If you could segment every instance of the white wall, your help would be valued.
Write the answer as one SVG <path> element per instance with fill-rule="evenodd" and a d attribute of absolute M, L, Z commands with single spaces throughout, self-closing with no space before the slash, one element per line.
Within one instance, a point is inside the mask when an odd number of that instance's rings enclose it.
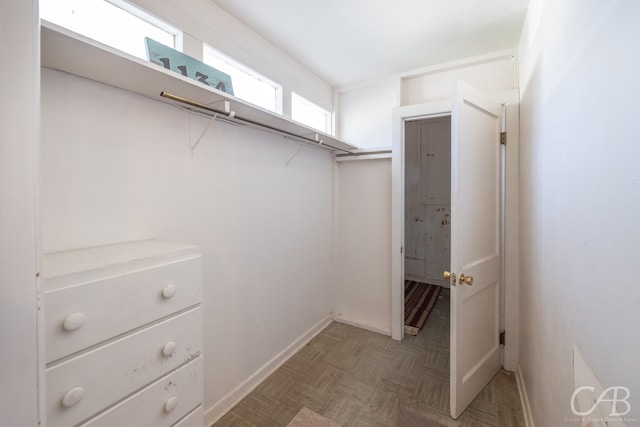
<path fill-rule="evenodd" d="M 37 298 L 39 280 L 36 276 L 41 253 L 37 222 L 38 155 L 39 147 L 38 135 L 39 127 L 39 34 L 37 1 L 10 0 L 3 2 L 0 8 L 0 40 L 12 42 L 3 43 L 3 60 L 0 69 L 0 91 L 4 100 L 0 105 L 0 199 L 2 203 L 0 214 L 0 337 L 3 349 L 0 366 L 0 424 L 4 426 L 37 426 L 39 418 L 38 387 L 39 364 L 37 338 L 38 317 Z"/>
<path fill-rule="evenodd" d="M 370 149 L 390 146 L 392 133 L 391 108 L 398 105 L 398 84 L 394 81 L 377 85 L 339 92 L 337 98 L 337 128 L 336 133 L 338 137 L 361 148 Z"/>
<path fill-rule="evenodd" d="M 512 90 L 517 88 L 517 78 L 515 73 L 516 59 L 514 53 L 496 53 L 496 54 L 466 59 L 453 63 L 436 66 L 402 78 L 401 105 L 411 105 L 439 101 L 452 98 L 455 81 L 460 79 L 473 87 L 486 93 L 494 93 Z"/>
<path fill-rule="evenodd" d="M 338 88 L 336 99 L 337 120 L 338 124 L 337 133 L 339 137 L 364 149 L 373 149 L 383 147 L 390 148 L 392 136 L 392 108 L 402 106 L 451 100 L 455 83 L 458 78 L 479 90 L 491 94 L 507 92 L 517 88 L 517 61 L 514 52 L 499 52 L 494 54 L 485 55 L 417 70 L 412 70 L 402 74 L 373 82 L 350 87 Z"/>
<path fill-rule="evenodd" d="M 636 280 L 640 272 L 640 168 L 640 134 L 637 117 L 640 107 L 640 60 L 636 54 L 640 31 L 640 3 L 629 1 L 568 0 L 560 2 L 533 2 L 521 42 L 521 150 L 520 154 L 521 272 L 521 335 L 520 366 L 536 426 L 564 425 L 565 417 L 572 417 L 570 401 L 573 390 L 573 346 L 578 347 L 587 364 L 604 387 L 623 386 L 630 388 L 631 426 L 640 419 L 640 343 L 638 336 L 640 293 Z M 532 11 L 543 10 L 539 22 Z"/>
<path fill-rule="evenodd" d="M 233 391 L 306 332 L 327 318 L 332 311 L 333 255 L 333 159 L 330 152 L 305 146 L 287 166 L 286 162 L 301 145 L 293 141 L 265 132 L 217 122 L 213 124 L 191 157 L 190 148 L 207 124 L 207 119 L 190 115 L 172 106 L 60 72 L 44 69 L 42 86 L 43 182 L 43 221 L 44 245 L 47 252 L 147 238 L 181 241 L 202 245 L 204 253 L 205 408 L 210 422 L 238 397 Z"/>
<path fill-rule="evenodd" d="M 391 214 L 391 159 L 378 159 L 374 160 L 341 162 L 338 167 L 337 204 L 337 222 L 336 256 L 337 262 L 335 300 L 334 312 L 337 319 L 390 335 L 391 331 L 391 292 L 390 287 L 391 273 L 390 262 L 391 234 L 390 230 Z"/>

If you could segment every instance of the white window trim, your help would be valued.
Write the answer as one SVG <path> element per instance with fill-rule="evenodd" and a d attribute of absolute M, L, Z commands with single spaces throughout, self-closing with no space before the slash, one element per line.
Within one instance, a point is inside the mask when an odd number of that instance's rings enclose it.
<path fill-rule="evenodd" d="M 291 118 L 295 121 L 293 118 L 293 99 L 296 98 L 302 103 L 324 114 L 325 118 L 325 130 L 317 129 L 320 131 L 332 135 L 334 131 L 333 124 L 333 113 L 295 92 L 291 92 L 292 107 L 291 108 Z M 302 123 L 306 126 L 310 126 L 308 124 Z"/>
<path fill-rule="evenodd" d="M 205 52 L 207 52 L 213 56 L 247 74 L 267 83 L 275 88 L 275 113 L 282 115 L 283 113 L 283 95 L 284 89 L 282 85 L 266 77 L 260 73 L 250 68 L 231 57 L 221 52 L 214 47 L 206 43 L 203 43 L 203 57 Z"/>
<path fill-rule="evenodd" d="M 140 19 L 173 35 L 174 39 L 174 44 L 173 48 L 179 51 L 183 52 L 183 31 L 161 20 L 145 10 L 125 0 L 103 0 L 109 3 Z"/>

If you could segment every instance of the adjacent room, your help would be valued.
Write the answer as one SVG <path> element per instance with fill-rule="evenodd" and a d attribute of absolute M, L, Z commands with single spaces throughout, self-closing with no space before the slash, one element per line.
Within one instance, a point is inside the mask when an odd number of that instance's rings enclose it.
<path fill-rule="evenodd" d="M 0 7 L 0 31 L 6 41 L 1 81 L 0 195 L 5 203 L 0 215 L 0 335 L 8 348 L 0 368 L 0 424 L 10 426 L 343 426 L 632 426 L 640 423 L 640 345 L 636 337 L 640 291 L 632 284 L 640 269 L 640 172 L 640 133 L 634 119 L 640 108 L 640 61 L 634 53 L 640 34 L 640 3 L 627 0 L 473 0 L 384 2 L 205 0 L 7 0 Z"/>

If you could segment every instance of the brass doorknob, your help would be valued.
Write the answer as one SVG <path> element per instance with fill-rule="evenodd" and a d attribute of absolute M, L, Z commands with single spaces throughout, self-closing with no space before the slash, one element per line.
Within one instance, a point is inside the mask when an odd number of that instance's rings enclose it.
<path fill-rule="evenodd" d="M 471 276 L 466 276 L 463 274 L 461 274 L 459 278 L 459 284 L 463 284 L 472 285 L 473 283 L 473 277 Z"/>
<path fill-rule="evenodd" d="M 451 273 L 448 271 L 444 271 L 443 275 L 444 279 L 449 280 L 450 280 L 450 284 L 454 286 L 456 285 L 456 277 L 455 273 Z"/>

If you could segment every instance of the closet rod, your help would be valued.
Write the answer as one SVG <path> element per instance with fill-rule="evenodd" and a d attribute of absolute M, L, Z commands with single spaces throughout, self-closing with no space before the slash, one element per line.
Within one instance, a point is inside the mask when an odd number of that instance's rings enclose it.
<path fill-rule="evenodd" d="M 356 157 L 360 156 L 373 155 L 388 154 L 392 154 L 392 150 L 388 149 L 390 150 L 384 150 L 364 151 L 360 151 L 348 152 L 345 154 L 338 154 L 335 156 L 340 157 L 351 157 L 355 156 Z"/>
<path fill-rule="evenodd" d="M 160 92 L 160 96 L 168 99 L 186 104 L 195 107 L 214 113 L 219 114 L 224 114 L 233 117 L 229 111 L 225 111 L 212 108 L 209 106 L 189 99 L 172 94 L 164 91 Z"/>
<path fill-rule="evenodd" d="M 246 123 L 246 124 L 288 137 L 298 139 L 305 143 L 312 142 L 319 146 L 327 149 L 340 151 L 344 153 L 350 154 L 350 151 L 337 147 L 335 147 L 321 140 L 310 138 L 270 126 L 263 123 L 257 122 L 246 118 L 238 117 L 233 110 L 229 109 L 229 111 L 219 110 L 198 102 L 163 91 L 159 95 L 165 98 L 185 104 L 216 114 L 222 114 L 226 116 L 225 119 L 234 122 Z M 316 137 L 320 135 L 313 131 Z"/>

